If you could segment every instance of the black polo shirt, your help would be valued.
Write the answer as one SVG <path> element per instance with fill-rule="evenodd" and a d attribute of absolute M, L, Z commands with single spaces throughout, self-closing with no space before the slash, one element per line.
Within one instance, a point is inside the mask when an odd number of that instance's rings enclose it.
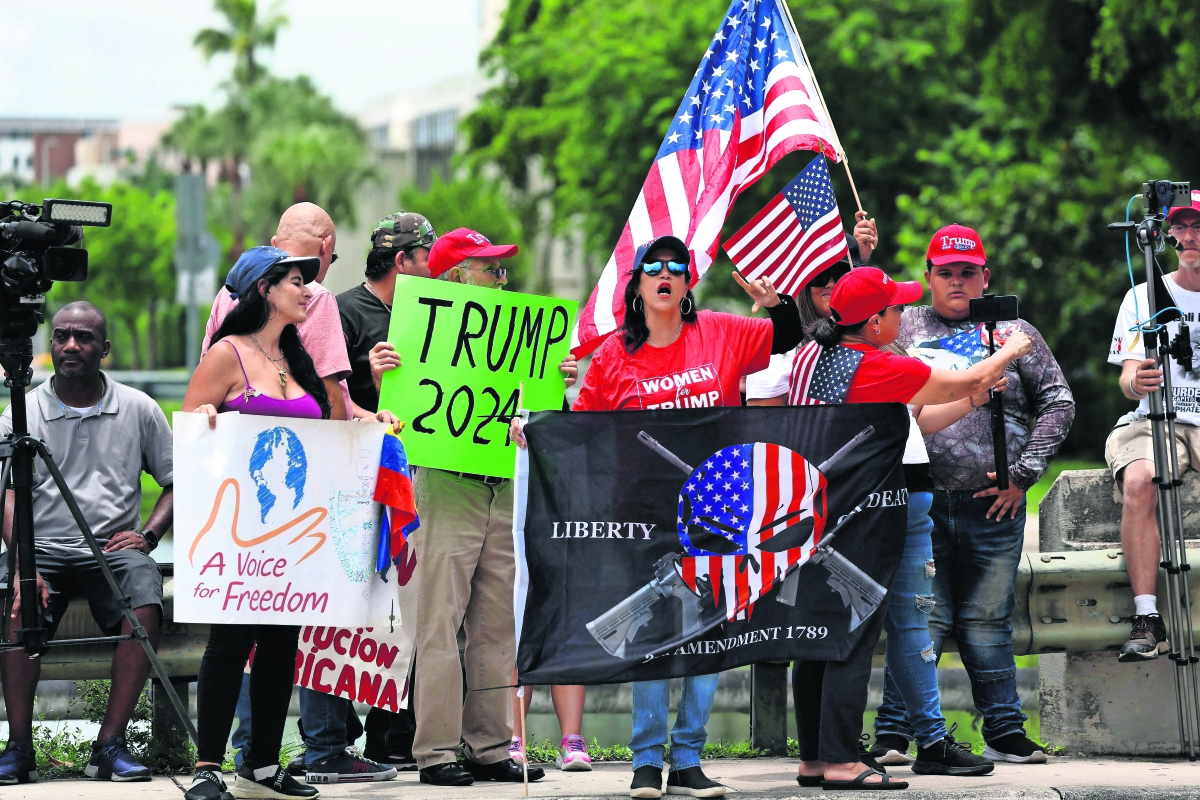
<path fill-rule="evenodd" d="M 374 412 L 378 411 L 379 395 L 373 383 L 369 361 L 369 353 L 376 343 L 386 341 L 390 323 L 391 309 L 362 283 L 336 297 L 351 367 L 351 375 L 347 380 L 348 391 L 353 402 L 362 408 Z"/>

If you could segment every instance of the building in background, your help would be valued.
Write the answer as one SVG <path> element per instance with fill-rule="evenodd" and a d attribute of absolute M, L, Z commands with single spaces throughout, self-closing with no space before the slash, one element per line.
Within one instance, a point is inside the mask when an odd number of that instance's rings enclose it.
<path fill-rule="evenodd" d="M 77 145 L 86 139 L 97 153 L 107 155 L 116 149 L 118 123 L 114 120 L 59 119 L 41 118 L 0 118 L 0 177 L 12 177 L 22 182 L 42 182 L 66 177 L 77 162 Z"/>

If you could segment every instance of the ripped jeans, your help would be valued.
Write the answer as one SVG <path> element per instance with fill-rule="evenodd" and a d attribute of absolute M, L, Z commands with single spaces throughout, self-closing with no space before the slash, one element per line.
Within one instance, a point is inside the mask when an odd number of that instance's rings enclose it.
<path fill-rule="evenodd" d="M 957 640 L 960 656 L 971 682 L 974 705 L 983 717 L 982 734 L 987 743 L 1024 728 L 1025 717 L 1018 693 L 1013 649 L 1011 616 L 1015 603 L 1014 584 L 1022 552 L 1026 510 L 1023 502 L 1015 519 L 991 520 L 984 518 L 994 501 L 994 497 L 973 498 L 971 491 L 934 492 L 930 516 L 934 524 L 933 549 L 937 570 L 933 590 L 938 602 L 929 617 L 929 632 L 940 658 L 945 638 L 953 632 Z M 905 702 L 894 682 L 885 681 L 884 694 L 876 729 L 913 738 L 914 727 L 907 724 Z"/>
<path fill-rule="evenodd" d="M 919 746 L 926 747 L 945 737 L 947 730 L 941 711 L 936 668 L 936 651 L 930 635 L 928 621 L 934 607 L 932 586 L 935 569 L 931 536 L 933 523 L 929 516 L 933 495 L 929 492 L 913 492 L 909 494 L 907 533 L 903 554 L 893 584 L 885 622 L 887 637 L 884 699 L 875 721 L 876 736 L 890 734 L 916 739 Z M 898 719 L 894 712 L 898 705 L 888 700 L 903 697 Z"/>

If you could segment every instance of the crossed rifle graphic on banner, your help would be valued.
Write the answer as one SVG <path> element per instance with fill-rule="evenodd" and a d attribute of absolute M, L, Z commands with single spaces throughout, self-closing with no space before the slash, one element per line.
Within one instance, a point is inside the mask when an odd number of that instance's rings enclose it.
<path fill-rule="evenodd" d="M 725 447 L 694 469 L 643 431 L 637 440 L 689 476 L 680 493 L 678 531 L 685 552 L 666 554 L 655 565 L 655 579 L 585 626 L 609 654 L 622 659 L 640 629 L 654 618 L 654 607 L 662 600 L 676 596 L 684 608 L 680 635 L 652 648 L 651 657 L 675 649 L 726 621 L 747 613 L 753 603 L 779 584 L 778 601 L 790 606 L 796 603 L 800 567 L 809 562 L 824 565 L 831 575 L 827 582 L 851 611 L 850 632 L 856 629 L 881 605 L 887 590 L 830 546 L 835 538 L 862 509 L 861 502 L 825 534 L 827 481 L 847 455 L 875 432 L 870 425 L 817 467 L 789 448 L 762 442 Z M 719 601 L 723 587 L 725 600 L 723 609 Z"/>

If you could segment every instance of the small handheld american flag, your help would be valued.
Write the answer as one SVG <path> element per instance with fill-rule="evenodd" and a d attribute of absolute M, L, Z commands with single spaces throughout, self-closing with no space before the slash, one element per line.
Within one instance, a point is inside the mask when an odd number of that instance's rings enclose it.
<path fill-rule="evenodd" d="M 819 155 L 745 226 L 725 242 L 724 249 L 747 279 L 769 278 L 779 292 L 794 295 L 813 277 L 847 256 L 848 250 L 829 173 L 823 156 Z"/>

